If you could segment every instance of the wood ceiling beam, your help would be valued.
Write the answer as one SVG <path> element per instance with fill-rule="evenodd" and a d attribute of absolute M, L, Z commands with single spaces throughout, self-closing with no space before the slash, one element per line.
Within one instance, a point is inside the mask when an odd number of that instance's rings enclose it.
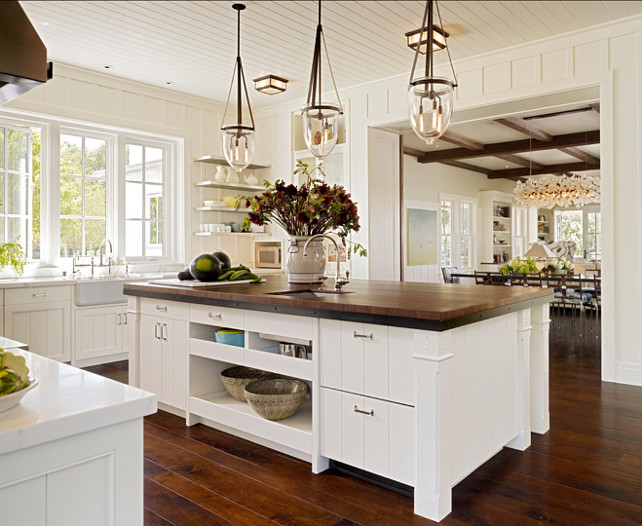
<path fill-rule="evenodd" d="M 594 103 L 596 104 L 591 104 L 590 107 L 592 110 L 598 113 L 600 113 L 600 104 L 598 103 Z"/>
<path fill-rule="evenodd" d="M 576 147 L 569 147 L 567 148 L 559 148 L 559 151 L 576 158 L 590 165 L 600 165 L 600 159 Z"/>
<path fill-rule="evenodd" d="M 456 134 L 451 131 L 447 131 L 438 139 L 464 148 L 470 150 L 478 151 L 485 149 L 483 144 L 463 136 Z"/>
<path fill-rule="evenodd" d="M 547 142 L 552 140 L 552 136 L 549 134 L 538 128 L 532 123 L 524 119 L 515 117 L 509 117 L 511 118 L 497 119 L 494 121 L 498 123 L 524 134 L 537 140 Z"/>
<path fill-rule="evenodd" d="M 403 146 L 403 154 L 413 156 L 418 158 L 423 156 L 426 152 L 425 152 L 408 147 Z"/>
<path fill-rule="evenodd" d="M 577 163 L 569 163 L 541 166 L 543 167 L 535 169 L 527 168 L 518 168 L 501 170 L 497 170 L 487 175 L 491 179 L 504 178 L 525 177 L 532 175 L 554 174 L 561 171 L 562 173 L 586 170 L 587 167 L 585 163 L 579 162 Z M 595 166 L 592 166 L 591 169 L 599 168 L 599 165 Z"/>
<path fill-rule="evenodd" d="M 600 140 L 600 133 L 598 129 L 597 131 L 583 132 L 554 136 L 548 142 L 526 139 L 499 143 L 485 144 L 483 150 L 468 150 L 464 148 L 457 148 L 453 149 L 429 152 L 418 158 L 419 162 L 425 164 L 435 162 L 442 162 L 508 154 L 525 153 L 531 151 L 539 151 L 594 144 L 598 144 Z"/>

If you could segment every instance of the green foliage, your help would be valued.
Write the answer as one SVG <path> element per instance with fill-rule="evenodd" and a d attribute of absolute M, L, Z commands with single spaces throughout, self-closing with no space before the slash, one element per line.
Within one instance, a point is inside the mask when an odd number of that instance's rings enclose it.
<path fill-rule="evenodd" d="M 22 247 L 20 244 L 13 242 L 0 244 L 0 269 L 10 266 L 15 270 L 18 275 L 22 275 L 27 260 Z"/>
<path fill-rule="evenodd" d="M 574 270 L 574 266 L 572 263 L 561 257 L 557 257 L 550 260 L 549 264 L 544 267 L 542 271 L 546 273 L 552 272 L 559 273 L 573 274 Z"/>
<path fill-rule="evenodd" d="M 563 211 L 560 218 L 561 234 L 561 240 L 568 241 L 572 241 L 576 243 L 576 253 L 582 254 L 583 250 L 583 216 L 582 211 Z"/>
<path fill-rule="evenodd" d="M 529 257 L 522 257 L 518 256 L 500 267 L 500 271 L 505 275 L 512 273 L 526 274 L 530 273 L 534 273 L 538 272 L 535 258 Z"/>

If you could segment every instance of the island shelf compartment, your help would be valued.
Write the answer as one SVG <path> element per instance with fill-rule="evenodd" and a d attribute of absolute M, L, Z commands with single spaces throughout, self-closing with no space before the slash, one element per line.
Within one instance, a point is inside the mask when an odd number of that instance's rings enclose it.
<path fill-rule="evenodd" d="M 312 407 L 311 400 L 306 398 L 297 413 L 286 419 L 279 421 L 269 421 L 258 415 L 248 403 L 238 401 L 231 397 L 225 389 L 220 378 L 220 372 L 238 363 L 234 361 L 228 362 L 197 355 L 192 353 L 189 362 L 189 382 L 188 419 L 189 425 L 193 424 L 192 416 L 201 418 L 216 426 L 235 429 L 249 435 L 258 437 L 308 455 L 312 454 Z"/>

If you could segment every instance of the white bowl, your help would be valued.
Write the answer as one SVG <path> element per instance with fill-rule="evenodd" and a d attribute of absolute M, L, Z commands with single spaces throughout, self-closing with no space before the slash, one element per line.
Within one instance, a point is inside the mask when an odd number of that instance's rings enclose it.
<path fill-rule="evenodd" d="M 8 410 L 14 407 L 19 404 L 21 400 L 27 393 L 33 389 L 39 384 L 38 380 L 29 377 L 30 384 L 26 387 L 19 391 L 6 395 L 0 396 L 0 413 Z"/>
<path fill-rule="evenodd" d="M 204 200 L 204 206 L 207 207 L 212 207 L 223 206 L 226 204 L 225 203 L 221 201 L 209 200 Z"/>

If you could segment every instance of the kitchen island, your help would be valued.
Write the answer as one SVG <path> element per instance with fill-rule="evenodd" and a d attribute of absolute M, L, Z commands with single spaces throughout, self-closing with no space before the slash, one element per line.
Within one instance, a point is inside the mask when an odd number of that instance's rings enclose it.
<path fill-rule="evenodd" d="M 156 411 L 155 397 L 151 394 L 23 350 L 11 348 L 11 352 L 24 356 L 32 378 L 38 381 L 38 385 L 25 395 L 19 405 L 0 413 L 0 506 L 3 524 L 63 526 L 110 525 L 143 525 L 143 417 Z"/>
<path fill-rule="evenodd" d="M 316 286 L 289 285 L 284 277 L 270 276 L 265 283 L 190 287 L 171 283 L 127 284 L 130 341 L 135 342 L 130 353 L 130 382 L 157 394 L 160 408 L 185 416 L 187 425 L 202 423 L 309 461 L 315 474 L 328 468 L 330 461 L 387 479 L 414 491 L 415 513 L 439 521 L 451 511 L 451 488 L 505 446 L 523 450 L 530 446 L 530 431 L 541 433 L 548 431 L 548 304 L 553 292 L 542 288 L 496 287 L 372 281 L 354 281 L 340 294 L 316 290 Z M 244 365 L 308 381 L 312 398 L 292 417 L 275 423 L 260 418 L 249 406 L 230 397 L 221 384 L 219 373 L 232 365 Z M 214 342 L 214 333 L 219 327 L 244 330 L 243 348 Z M 279 355 L 279 342 L 310 345 L 311 360 Z"/>

